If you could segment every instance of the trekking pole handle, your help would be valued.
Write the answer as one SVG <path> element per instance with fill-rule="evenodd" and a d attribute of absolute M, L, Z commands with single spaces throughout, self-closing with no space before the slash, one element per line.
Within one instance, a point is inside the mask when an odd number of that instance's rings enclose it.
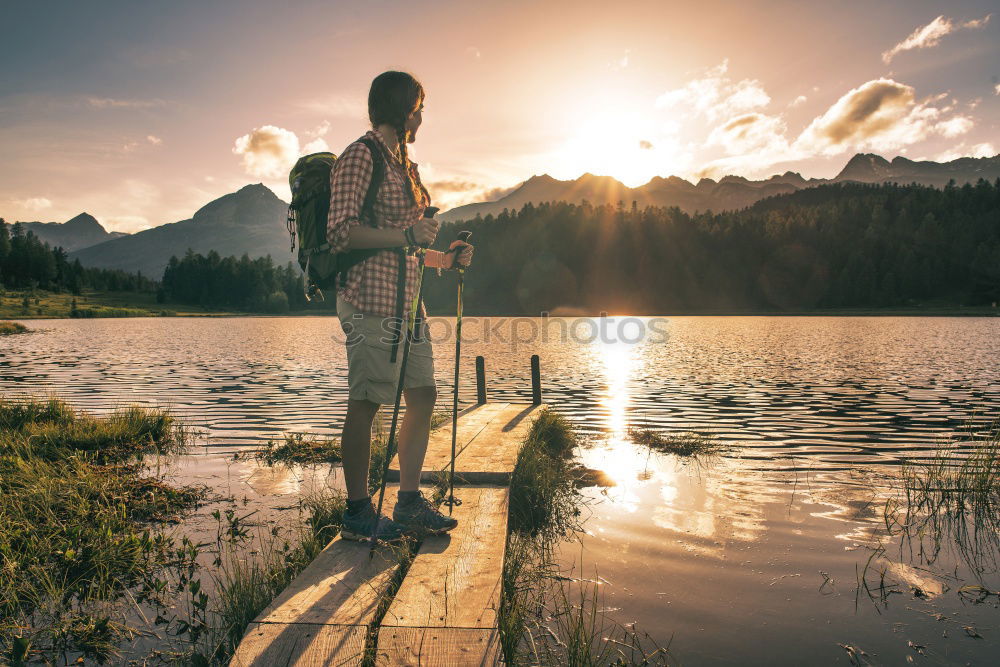
<path fill-rule="evenodd" d="M 457 233 L 458 240 L 452 243 L 447 252 L 449 254 L 454 254 L 456 257 L 451 261 L 453 262 L 452 267 L 460 273 L 463 273 L 466 267 L 459 265 L 457 262 L 457 255 L 469 241 L 472 235 L 471 231 L 464 230 Z"/>
<path fill-rule="evenodd" d="M 437 207 L 429 206 L 425 208 L 422 218 L 429 219 L 433 218 L 440 209 Z M 422 249 L 428 249 L 430 244 L 419 244 L 418 247 Z"/>

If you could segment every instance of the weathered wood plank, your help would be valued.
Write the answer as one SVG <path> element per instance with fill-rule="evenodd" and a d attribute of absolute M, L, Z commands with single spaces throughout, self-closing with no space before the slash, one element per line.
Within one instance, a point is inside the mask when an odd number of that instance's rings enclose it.
<path fill-rule="evenodd" d="M 495 629 L 465 628 L 416 628 L 382 627 L 379 631 L 379 644 L 376 650 L 376 664 L 430 667 L 480 666 L 492 666 L 500 663 L 499 632 Z"/>
<path fill-rule="evenodd" d="M 337 536 L 252 623 L 236 651 L 231 664 L 241 666 L 267 667 L 278 664 L 309 666 L 324 665 L 359 664 L 368 628 L 399 567 L 400 547 L 381 544 L 370 559 L 368 543 L 345 540 Z M 398 486 L 387 486 L 384 512 L 391 513 L 396 501 Z"/>
<path fill-rule="evenodd" d="M 508 403 L 500 402 L 473 406 L 461 412 L 459 416 L 456 450 L 460 452 L 470 444 L 487 426 L 500 417 L 509 407 Z M 421 482 L 432 482 L 437 472 L 450 466 L 451 452 L 451 421 L 448 422 L 431 431 L 424 461 Z M 399 462 L 398 454 L 393 459 L 386 478 L 391 482 L 399 482 Z"/>
<path fill-rule="evenodd" d="M 491 628 L 496 624 L 496 610 L 499 604 L 500 584 L 507 528 L 509 488 L 504 487 L 458 487 L 454 493 L 462 503 L 454 508 L 453 516 L 458 519 L 458 526 L 447 534 L 427 537 L 423 542 L 382 622 L 382 626 Z"/>
<path fill-rule="evenodd" d="M 363 656 L 368 626 L 339 625 L 254 623 L 248 630 L 230 664 L 235 667 L 272 667 L 277 664 L 298 667 L 359 665 Z"/>
<path fill-rule="evenodd" d="M 380 664 L 407 665 L 463 665 L 495 664 L 497 651 L 496 628 L 507 527 L 509 490 L 505 487 L 457 487 L 456 495 L 463 503 L 454 508 L 454 515 L 459 521 L 458 526 L 448 534 L 425 539 L 381 624 L 378 637 L 377 654 Z"/>
<path fill-rule="evenodd" d="M 490 422 L 487 428 L 482 430 L 456 458 L 456 483 L 475 484 L 508 484 L 515 466 L 520 446 L 530 430 L 533 422 L 546 405 L 510 404 L 498 418 Z"/>
<path fill-rule="evenodd" d="M 254 621 L 270 623 L 303 623 L 364 625 L 370 622 L 385 591 L 399 566 L 399 548 L 392 545 L 380 545 L 373 557 L 369 558 L 369 543 L 344 540 L 338 535 Z M 383 512 L 390 516 L 396 500 L 398 486 L 387 487 Z"/>

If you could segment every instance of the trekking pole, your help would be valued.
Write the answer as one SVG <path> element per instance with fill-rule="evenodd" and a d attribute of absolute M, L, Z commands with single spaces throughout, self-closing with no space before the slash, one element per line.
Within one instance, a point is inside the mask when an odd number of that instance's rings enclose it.
<path fill-rule="evenodd" d="M 418 276 L 414 299 L 403 344 L 403 353 L 400 362 L 400 371 L 398 380 L 390 429 L 386 450 L 381 472 L 379 497 L 370 542 L 369 560 L 373 557 L 374 551 L 377 545 L 377 533 L 384 500 L 386 481 L 389 467 L 394 454 L 394 448 L 398 419 L 405 379 L 405 375 L 413 329 L 415 325 L 417 311 L 421 301 L 425 263 L 425 248 L 421 247 L 417 251 L 419 262 Z M 434 207 L 428 207 L 425 212 L 425 218 L 431 217 L 439 210 Z"/>
<path fill-rule="evenodd" d="M 423 283 L 424 261 L 424 250 L 418 250 L 419 258 L 419 266 L 416 292 L 403 344 L 403 349 L 390 428 L 381 474 L 379 495 L 374 524 L 370 541 L 370 547 L 369 558 L 371 558 L 377 545 L 377 532 L 385 495 L 386 479 L 391 461 L 395 453 L 395 443 L 397 426 L 403 390 L 413 328 L 415 324 L 415 316 L 421 297 Z"/>
<path fill-rule="evenodd" d="M 459 396 L 459 376 L 463 303 L 464 277 L 464 267 L 457 265 L 457 253 L 461 251 L 462 245 L 466 244 L 471 237 L 471 232 L 463 231 L 458 233 L 458 241 L 453 244 L 451 250 L 456 252 L 455 262 L 458 273 L 456 320 L 456 338 L 455 357 L 452 428 L 450 469 L 449 478 L 449 492 L 448 499 L 444 502 L 448 505 L 450 516 L 455 505 L 461 504 L 460 500 L 456 501 L 453 494 L 456 453 L 458 400 Z"/>

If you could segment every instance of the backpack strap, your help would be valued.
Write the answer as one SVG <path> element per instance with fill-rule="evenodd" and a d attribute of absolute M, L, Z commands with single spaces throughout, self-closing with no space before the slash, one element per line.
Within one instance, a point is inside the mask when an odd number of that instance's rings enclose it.
<path fill-rule="evenodd" d="M 374 205 L 377 198 L 378 192 L 385 175 L 385 163 L 381 148 L 377 146 L 373 140 L 366 136 L 364 136 L 358 140 L 369 148 L 373 161 L 373 170 L 370 184 L 365 197 L 361 212 L 362 216 L 367 214 L 370 224 L 374 227 Z"/>

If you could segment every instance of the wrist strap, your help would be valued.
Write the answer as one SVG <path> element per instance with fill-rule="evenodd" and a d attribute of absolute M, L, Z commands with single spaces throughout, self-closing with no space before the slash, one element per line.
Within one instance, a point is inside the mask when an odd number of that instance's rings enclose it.
<path fill-rule="evenodd" d="M 404 229 L 404 237 L 408 245 L 413 246 L 417 245 L 411 226 Z"/>

